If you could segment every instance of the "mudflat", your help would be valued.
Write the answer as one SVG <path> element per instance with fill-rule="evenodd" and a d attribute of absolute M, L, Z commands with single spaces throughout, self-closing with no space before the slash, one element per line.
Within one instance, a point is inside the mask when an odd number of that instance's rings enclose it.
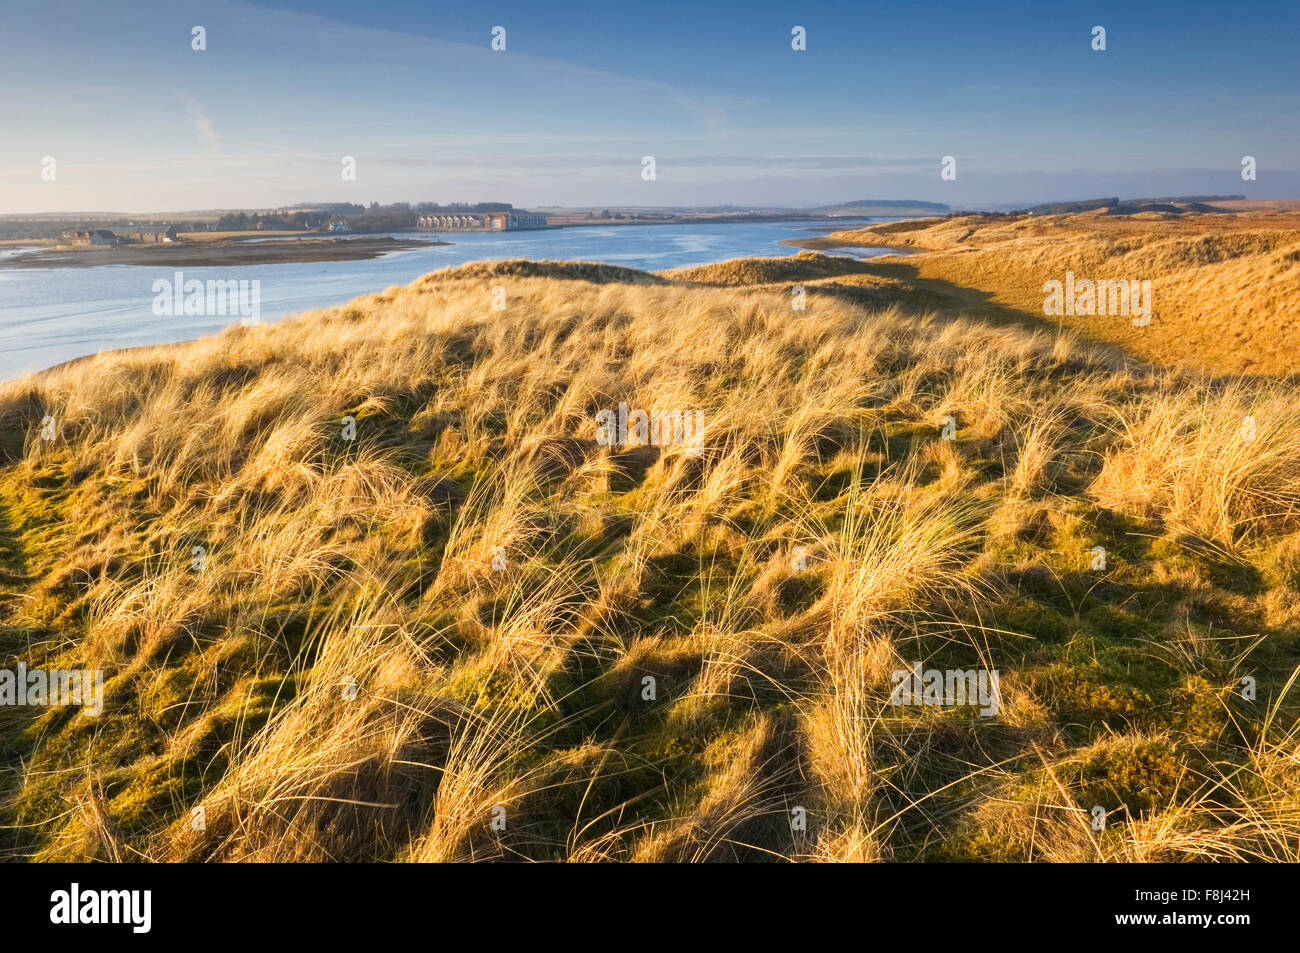
<path fill-rule="evenodd" d="M 150 266 L 207 266 L 297 263 L 372 259 L 389 252 L 450 243 L 441 241 L 421 241 L 377 236 L 340 239 L 320 238 L 316 239 L 296 238 L 280 240 L 252 241 L 233 239 L 198 242 L 180 242 L 169 244 L 77 248 L 59 246 L 16 257 L 5 262 L 6 267 L 70 267 L 115 264 Z"/>

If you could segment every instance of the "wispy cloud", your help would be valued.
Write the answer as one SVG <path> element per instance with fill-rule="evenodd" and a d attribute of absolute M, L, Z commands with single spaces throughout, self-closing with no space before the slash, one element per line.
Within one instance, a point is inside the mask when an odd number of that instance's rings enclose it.
<path fill-rule="evenodd" d="M 214 152 L 219 150 L 221 137 L 214 129 L 211 120 L 206 114 L 198 102 L 192 97 L 182 93 L 181 98 L 185 103 L 190 121 L 199 135 L 201 144 L 206 151 Z"/>

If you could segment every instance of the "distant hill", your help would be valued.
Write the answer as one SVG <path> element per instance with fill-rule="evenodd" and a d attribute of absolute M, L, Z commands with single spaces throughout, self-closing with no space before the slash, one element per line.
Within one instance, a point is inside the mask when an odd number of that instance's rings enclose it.
<path fill-rule="evenodd" d="M 946 203 L 929 202 L 917 200 L 855 200 L 839 204 L 817 207 L 808 211 L 815 213 L 827 214 L 897 215 L 914 214 L 931 214 L 938 215 L 947 214 L 951 209 Z"/>
<path fill-rule="evenodd" d="M 1116 206 L 1120 204 L 1120 200 L 1117 196 L 1072 202 L 1045 203 L 1017 210 L 1018 214 L 1050 215 L 1065 214 L 1072 214 Z"/>
<path fill-rule="evenodd" d="M 1125 200 L 1127 202 L 1194 204 L 1224 201 L 1238 201 L 1245 200 L 1246 196 L 1241 194 L 1234 195 L 1206 195 L 1172 196 Z"/>
<path fill-rule="evenodd" d="M 1016 210 L 1016 214 L 1051 215 L 1068 214 L 1107 209 L 1109 214 L 1133 214 L 1152 211 L 1179 214 L 1188 211 L 1205 212 L 1218 210 L 1204 204 L 1210 202 L 1244 200 L 1244 195 L 1196 195 L 1192 196 L 1174 196 L 1121 200 L 1117 196 L 1071 202 L 1046 203 Z"/>

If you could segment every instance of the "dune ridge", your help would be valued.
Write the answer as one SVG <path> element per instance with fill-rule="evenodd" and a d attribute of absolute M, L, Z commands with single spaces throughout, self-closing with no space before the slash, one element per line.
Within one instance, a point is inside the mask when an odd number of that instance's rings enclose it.
<path fill-rule="evenodd" d="M 1045 281 L 1062 280 L 1068 271 L 1091 280 L 1152 280 L 1156 311 L 1150 325 L 1142 328 L 1108 316 L 1079 316 L 1066 323 L 1097 339 L 1113 342 L 1152 362 L 1198 368 L 1214 374 L 1295 374 L 1300 372 L 1300 271 L 1300 212 L 1289 210 L 1181 214 L 1177 216 L 1111 215 L 1104 209 L 1095 212 L 1045 216 L 969 216 L 896 222 L 799 242 L 808 247 L 887 244 L 923 250 L 924 254 L 874 264 L 877 268 L 987 294 L 994 303 L 1042 317 Z"/>

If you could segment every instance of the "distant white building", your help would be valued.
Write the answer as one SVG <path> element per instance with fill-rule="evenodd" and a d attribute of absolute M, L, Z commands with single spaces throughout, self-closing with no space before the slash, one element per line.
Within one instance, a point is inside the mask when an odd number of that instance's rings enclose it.
<path fill-rule="evenodd" d="M 454 231 L 490 231 L 540 229 L 549 226 L 546 217 L 540 214 L 516 211 L 509 212 L 465 213 L 442 213 L 421 215 L 417 222 L 417 228 L 421 230 Z"/>
<path fill-rule="evenodd" d="M 351 231 L 350 225 L 346 221 L 336 220 L 330 223 L 327 230 L 331 232 L 347 232 Z"/>

